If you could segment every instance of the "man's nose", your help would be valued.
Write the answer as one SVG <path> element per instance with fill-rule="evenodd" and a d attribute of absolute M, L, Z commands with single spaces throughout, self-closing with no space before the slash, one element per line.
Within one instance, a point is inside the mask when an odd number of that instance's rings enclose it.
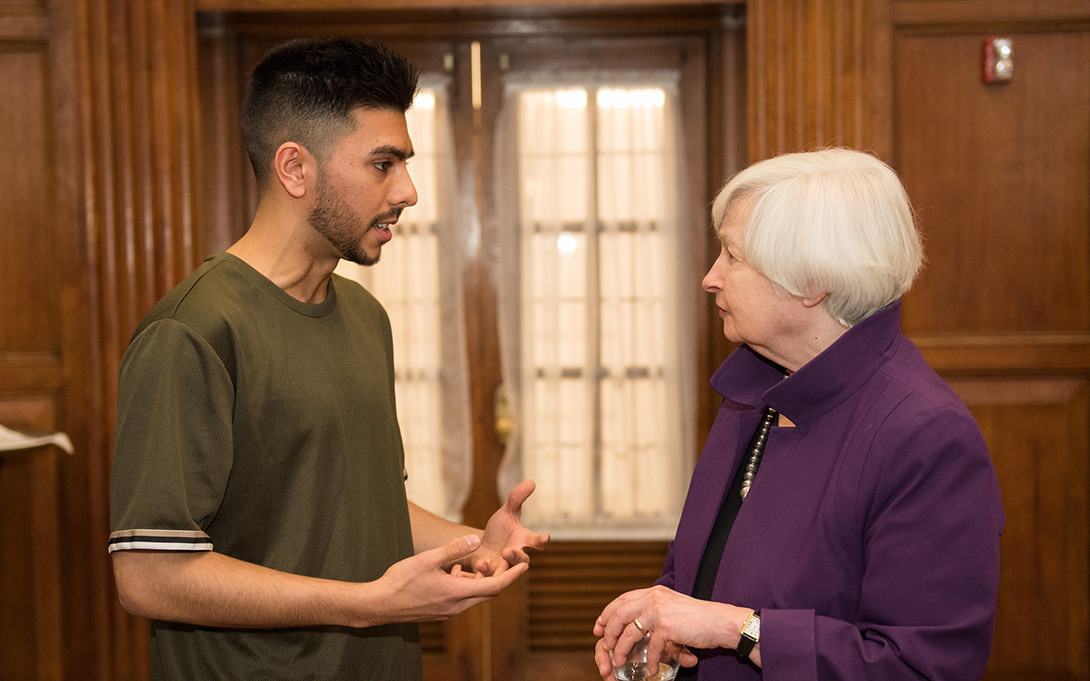
<path fill-rule="evenodd" d="M 405 207 L 412 206 L 416 204 L 418 200 L 418 194 L 409 172 L 405 169 L 398 183 L 390 197 L 390 201 L 393 205 Z"/>

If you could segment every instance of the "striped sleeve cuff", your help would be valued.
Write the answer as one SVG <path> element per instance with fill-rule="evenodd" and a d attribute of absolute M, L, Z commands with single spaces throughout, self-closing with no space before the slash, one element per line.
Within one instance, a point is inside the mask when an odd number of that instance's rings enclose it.
<path fill-rule="evenodd" d="M 195 551 L 211 551 L 213 547 L 210 537 L 202 531 L 138 529 L 140 530 L 126 530 L 114 532 L 110 535 L 108 549 L 110 553 L 121 550 Z"/>

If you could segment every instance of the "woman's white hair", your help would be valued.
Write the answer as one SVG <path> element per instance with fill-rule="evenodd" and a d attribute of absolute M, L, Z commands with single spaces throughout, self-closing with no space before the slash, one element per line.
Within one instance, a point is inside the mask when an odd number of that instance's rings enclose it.
<path fill-rule="evenodd" d="M 844 148 L 831 148 L 818 151 L 785 154 L 754 164 L 731 178 L 716 197 L 712 209 L 713 224 L 719 227 L 729 211 L 744 203 L 750 214 L 742 242 L 737 245 L 744 260 L 771 280 L 780 292 L 805 298 L 827 293 L 824 303 L 829 314 L 848 328 L 900 298 L 910 288 L 923 263 L 923 245 L 906 192 L 898 176 L 889 166 L 869 154 Z"/>

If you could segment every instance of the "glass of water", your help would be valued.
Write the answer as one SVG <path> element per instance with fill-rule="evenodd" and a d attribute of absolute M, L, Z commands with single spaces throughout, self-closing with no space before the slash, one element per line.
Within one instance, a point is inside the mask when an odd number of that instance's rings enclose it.
<path fill-rule="evenodd" d="M 675 678 L 678 670 L 681 646 L 668 641 L 659 659 L 657 669 L 650 669 L 647 663 L 650 633 L 646 633 L 641 640 L 635 643 L 625 659 L 619 664 L 613 657 L 613 651 L 609 653 L 615 678 L 621 681 L 669 681 Z"/>

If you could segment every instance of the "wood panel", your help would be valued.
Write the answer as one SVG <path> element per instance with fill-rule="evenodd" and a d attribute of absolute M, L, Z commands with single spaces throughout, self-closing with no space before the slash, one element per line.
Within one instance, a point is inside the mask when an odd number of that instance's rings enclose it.
<path fill-rule="evenodd" d="M 50 86 L 47 42 L 19 42 L 0 42 L 0 90 L 10 93 L 19 92 L 19 97 L 7 97 L 0 101 L 0 127 L 10 135 L 8 143 L 12 165 L 4 192 L 0 193 L 0 253 L 20 254 L 18 258 L 7 258 L 0 270 L 0 319 L 4 320 L 0 334 L 0 362 L 13 353 L 42 356 L 57 362 L 60 344 L 56 302 L 56 281 L 51 275 L 53 268 L 41 265 L 50 262 L 54 249 L 50 225 L 55 223 L 53 189 L 54 184 L 48 170 L 50 166 L 49 151 L 52 147 L 48 101 Z"/>
<path fill-rule="evenodd" d="M 951 383 L 971 408 L 988 442 L 1000 482 L 1007 518 L 1001 545 L 1001 584 L 993 650 L 986 679 L 1086 679 L 1090 674 L 1090 625 L 1086 617 L 1090 610 L 1089 553 L 1090 530 L 1088 438 L 1087 425 L 1090 414 L 1090 380 L 1064 378 L 961 380 Z"/>
<path fill-rule="evenodd" d="M 62 678 L 62 620 L 57 467 L 59 450 L 49 446 L 0 454 L 0 547 L 0 613 L 0 677 L 7 681 L 58 680 Z M 0 392 L 0 423 L 13 428 L 50 433 L 57 429 L 59 420 L 58 395 L 23 392 L 12 395 Z"/>
<path fill-rule="evenodd" d="M 747 3 L 749 154 L 751 162 L 789 151 L 803 151 L 833 145 L 872 150 L 885 157 L 889 151 L 888 119 L 883 115 L 888 101 L 888 0 L 848 0 L 830 3 L 825 0 L 777 0 Z"/>
<path fill-rule="evenodd" d="M 64 298 L 68 278 L 63 269 L 72 231 L 65 221 L 64 199 L 68 196 L 56 172 L 59 151 L 68 138 L 60 126 L 63 116 L 53 104 L 58 84 L 55 53 L 50 43 L 45 2 L 0 2 L 0 87 L 7 95 L 0 103 L 0 129 L 4 129 L 9 162 L 5 191 L 0 194 L 0 424 L 17 429 L 46 432 L 65 429 Z M 61 528 L 58 477 L 63 455 L 51 446 L 0 454 L 0 639 L 0 677 L 16 681 L 63 679 L 63 622 Z"/>
<path fill-rule="evenodd" d="M 1015 43 L 1015 78 L 1007 84 L 985 85 L 981 78 L 983 35 L 903 35 L 896 40 L 897 165 L 915 203 L 931 261 L 904 310 L 905 328 L 917 334 L 1086 333 L 1090 330 L 1090 236 L 1088 232 L 1090 163 L 1090 32 L 1005 33 Z"/>

